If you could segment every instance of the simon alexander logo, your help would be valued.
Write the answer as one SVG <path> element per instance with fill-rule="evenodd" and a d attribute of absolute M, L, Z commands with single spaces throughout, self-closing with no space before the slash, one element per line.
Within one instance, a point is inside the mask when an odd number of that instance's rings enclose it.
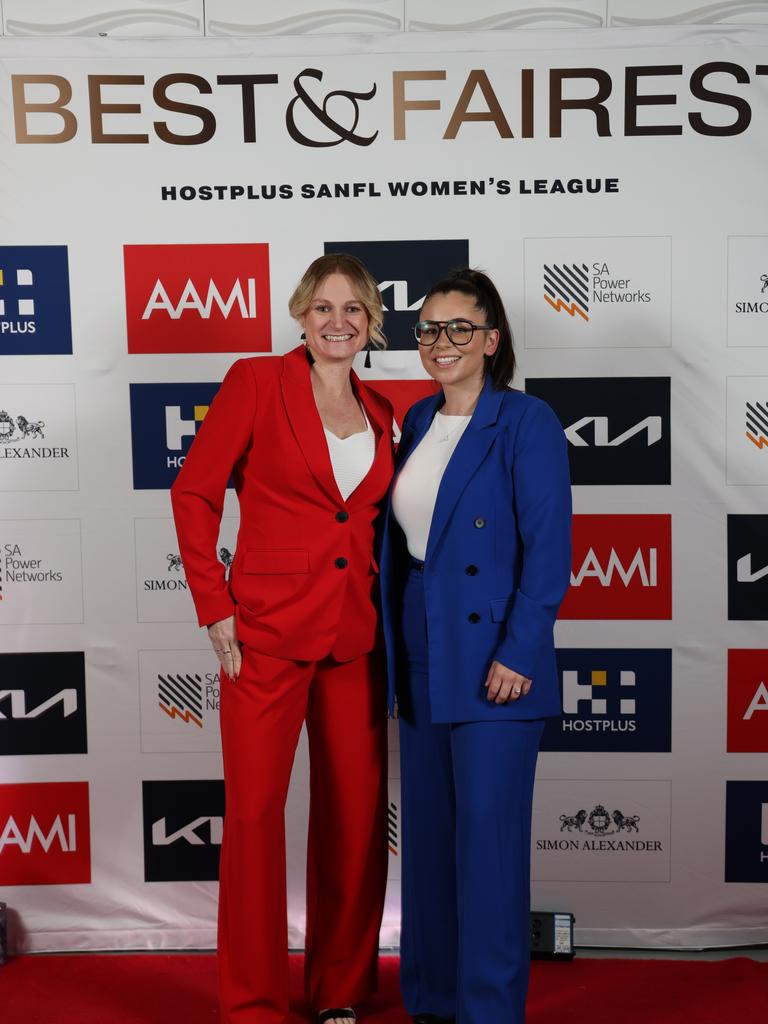
<path fill-rule="evenodd" d="M 726 825 L 725 882 L 768 882 L 768 781 L 726 781 Z"/>
<path fill-rule="evenodd" d="M 133 483 L 135 489 L 165 489 L 171 486 L 202 423 L 220 385 L 212 382 L 204 383 L 130 384 L 130 395 L 133 467 Z"/>
<path fill-rule="evenodd" d="M 573 516 L 572 533 L 572 567 L 570 587 L 558 614 L 561 619 L 671 619 L 672 609 L 671 556 L 671 517 L 667 515 L 582 515 Z"/>
<path fill-rule="evenodd" d="M 13 355 L 36 355 L 71 354 L 72 350 L 68 257 L 66 246 L 0 246 L 0 354 Z"/>
<path fill-rule="evenodd" d="M 271 352 L 269 246 L 265 243 L 240 243 L 236 244 L 194 244 L 126 245 L 124 251 L 128 351 L 132 353 L 209 352 Z"/>
<path fill-rule="evenodd" d="M 80 652 L 0 653 L 0 755 L 87 754 L 87 731 L 84 654 Z"/>
<path fill-rule="evenodd" d="M 750 236 L 729 236 L 728 241 L 728 345 L 733 346 L 768 346 L 768 240 L 768 236 Z"/>
<path fill-rule="evenodd" d="M 90 845 L 89 794 L 87 782 L 50 782 L 46 783 L 19 783 L 0 785 L 0 885 L 76 884 L 90 882 Z"/>
<path fill-rule="evenodd" d="M 412 331 L 428 287 L 453 268 L 469 265 L 469 244 L 467 239 L 419 240 L 394 241 L 338 241 L 325 243 L 325 252 L 348 252 L 360 258 L 378 282 L 385 311 L 384 328 L 390 350 L 414 350 L 416 347 Z"/>
<path fill-rule="evenodd" d="M 753 752 L 768 753 L 768 649 L 730 649 L 728 653 L 728 710 L 727 751 L 732 752 Z"/>
<path fill-rule="evenodd" d="M 73 490 L 78 488 L 78 460 L 74 386 L 70 384 L 44 384 L 26 385 L 0 384 L 0 490 Z"/>
<path fill-rule="evenodd" d="M 727 515 L 728 574 L 728 618 L 732 620 L 768 620 L 768 515 Z"/>
<path fill-rule="evenodd" d="M 671 651 L 648 649 L 557 649 L 557 658 L 563 706 L 562 718 L 547 720 L 540 749 L 549 751 L 668 752 L 671 748 Z"/>
<path fill-rule="evenodd" d="M 552 407 L 562 424 L 568 443 L 572 483 L 577 485 L 670 484 L 670 377 L 573 378 L 526 378 L 526 391 L 543 399 Z"/>
<path fill-rule="evenodd" d="M 145 881 L 214 881 L 218 879 L 219 859 L 223 832 L 224 812 L 224 780 L 143 781 L 143 813 Z"/>

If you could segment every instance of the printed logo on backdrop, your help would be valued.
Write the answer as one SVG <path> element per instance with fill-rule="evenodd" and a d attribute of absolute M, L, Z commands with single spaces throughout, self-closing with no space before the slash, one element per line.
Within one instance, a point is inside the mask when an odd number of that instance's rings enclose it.
<path fill-rule="evenodd" d="M 671 751 L 671 651 L 658 649 L 558 649 L 556 653 L 563 708 L 560 719 L 547 719 L 540 748 L 547 751 L 666 752 Z"/>
<path fill-rule="evenodd" d="M 128 352 L 133 353 L 250 352 L 271 352 L 269 246 L 265 243 L 240 243 L 236 244 L 195 244 L 125 245 L 124 252 Z"/>
<path fill-rule="evenodd" d="M 147 518 L 134 520 L 136 567 L 137 615 L 139 622 L 196 622 L 196 614 L 186 578 L 172 519 Z M 218 557 L 227 576 L 234 556 L 239 518 L 223 517 L 217 548 Z"/>
<path fill-rule="evenodd" d="M 726 810 L 725 881 L 738 883 L 751 882 L 768 882 L 768 781 L 726 781 Z"/>
<path fill-rule="evenodd" d="M 559 612 L 559 619 L 670 619 L 672 610 L 671 557 L 671 515 L 594 515 L 583 514 L 572 517 L 572 566 L 570 586 Z"/>
<path fill-rule="evenodd" d="M 726 406 L 727 410 L 727 483 L 742 485 L 768 485 L 768 376 L 751 376 L 747 377 L 728 377 L 727 382 Z"/>
<path fill-rule="evenodd" d="M 624 237 L 602 238 L 529 238 L 524 240 L 525 284 L 525 348 L 633 347 L 665 347 L 671 345 L 671 240 L 667 237 Z"/>
<path fill-rule="evenodd" d="M 0 246 L 0 355 L 47 355 L 72 354 L 72 347 L 68 255 L 66 246 Z"/>
<path fill-rule="evenodd" d="M 78 884 L 91 882 L 90 855 L 89 791 L 87 782 L 0 783 L 0 885 Z"/>
<path fill-rule="evenodd" d="M 145 881 L 217 881 L 224 817 L 224 780 L 185 780 L 181 781 L 146 781 L 142 782 Z"/>
<path fill-rule="evenodd" d="M 553 409 L 562 423 L 567 438 L 572 482 L 577 485 L 670 484 L 670 377 L 619 377 L 614 378 L 526 378 L 526 391 L 546 401 Z"/>
<path fill-rule="evenodd" d="M 467 266 L 469 262 L 469 244 L 467 239 L 419 240 L 393 241 L 338 241 L 325 243 L 324 252 L 348 252 L 360 259 L 378 282 L 384 307 L 384 330 L 390 350 L 416 350 L 417 346 L 412 331 L 428 288 L 444 275 L 455 268 Z"/>
<path fill-rule="evenodd" d="M 25 520 L 0 520 L 0 625 L 28 623 L 43 624 L 83 622 L 81 539 L 80 521 L 75 519 L 53 520 L 29 519 Z"/>
<path fill-rule="evenodd" d="M 431 380 L 376 380 L 366 379 L 365 384 L 385 397 L 393 405 L 394 419 L 394 441 L 399 444 L 404 417 L 408 410 L 415 402 L 428 395 L 436 393 L 439 389 L 439 385 Z"/>
<path fill-rule="evenodd" d="M 728 618 L 732 620 L 768 620 L 768 515 L 727 515 L 728 571 Z"/>
<path fill-rule="evenodd" d="M 671 783 L 667 781 L 559 780 L 539 780 L 535 789 L 533 822 L 534 878 L 540 881 L 670 881 L 670 839 Z"/>
<path fill-rule="evenodd" d="M 0 490 L 78 490 L 78 467 L 74 385 L 65 384 L 9 385 L 0 384 Z"/>
<path fill-rule="evenodd" d="M 768 236 L 729 236 L 728 241 L 728 297 L 727 342 L 729 346 L 768 346 Z"/>
<path fill-rule="evenodd" d="M 0 755 L 87 754 L 87 732 L 84 653 L 80 652 L 0 653 Z"/>
<path fill-rule="evenodd" d="M 219 387 L 219 383 L 207 382 L 203 383 L 155 383 L 130 385 L 133 476 L 133 489 L 167 489 L 171 487 Z"/>
<path fill-rule="evenodd" d="M 182 751 L 215 752 L 221 749 L 219 726 L 220 678 L 216 658 L 210 649 L 176 651 L 140 651 L 138 660 L 141 716 L 141 748 L 143 752 L 178 752 Z"/>
<path fill-rule="evenodd" d="M 755 752 L 768 753 L 768 649 L 729 649 L 728 654 L 728 710 L 727 751 L 732 752 Z"/>
<path fill-rule="evenodd" d="M 396 720 L 389 720 L 387 733 L 388 751 L 388 805 L 387 818 L 388 840 L 388 869 L 387 876 L 390 883 L 399 884 L 401 877 L 401 804 L 398 724 Z"/>

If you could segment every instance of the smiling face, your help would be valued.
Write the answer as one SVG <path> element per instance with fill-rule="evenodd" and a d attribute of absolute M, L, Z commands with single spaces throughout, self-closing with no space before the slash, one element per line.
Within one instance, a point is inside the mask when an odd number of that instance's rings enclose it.
<path fill-rule="evenodd" d="M 438 341 L 430 347 L 419 346 L 419 353 L 426 372 L 442 385 L 458 385 L 465 387 L 476 385 L 478 393 L 482 386 L 485 369 L 485 357 L 492 355 L 498 345 L 499 333 L 496 329 L 473 332 L 472 340 L 468 344 L 457 347 L 449 341 L 444 330 L 440 334 Z M 419 320 L 433 320 L 442 322 L 457 319 L 467 320 L 475 324 L 486 324 L 486 313 L 476 307 L 472 297 L 461 292 L 452 291 L 434 295 L 426 301 L 420 313 Z"/>
<path fill-rule="evenodd" d="M 308 308 L 301 321 L 306 337 L 307 346 L 316 360 L 341 360 L 350 359 L 365 346 L 368 339 L 368 316 L 365 308 L 356 295 L 351 281 L 346 275 L 336 272 L 325 277 L 318 285 Z"/>

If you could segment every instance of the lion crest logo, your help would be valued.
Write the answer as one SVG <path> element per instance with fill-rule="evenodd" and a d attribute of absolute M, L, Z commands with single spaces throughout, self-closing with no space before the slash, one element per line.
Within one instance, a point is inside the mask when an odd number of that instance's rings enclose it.
<path fill-rule="evenodd" d="M 174 571 L 179 572 L 184 568 L 180 554 L 167 554 L 168 568 L 167 572 Z"/>
<path fill-rule="evenodd" d="M 571 816 L 563 814 L 559 816 L 561 832 L 566 831 L 571 832 L 576 831 L 601 837 L 618 833 L 623 831 L 639 833 L 638 823 L 640 819 L 639 815 L 624 815 L 622 811 L 616 808 L 610 815 L 605 806 L 598 803 L 589 814 L 583 808 Z"/>
<path fill-rule="evenodd" d="M 0 410 L 0 444 L 5 444 L 18 442 L 28 439 L 45 439 L 44 429 L 45 425 L 44 421 L 31 421 L 21 414 L 14 420 L 6 410 Z"/>

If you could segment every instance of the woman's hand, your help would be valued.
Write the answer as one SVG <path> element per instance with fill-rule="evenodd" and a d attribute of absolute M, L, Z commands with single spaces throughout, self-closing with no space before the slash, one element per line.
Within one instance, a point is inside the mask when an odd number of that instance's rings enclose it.
<path fill-rule="evenodd" d="M 207 627 L 208 635 L 222 670 L 224 674 L 234 681 L 238 678 L 242 663 L 242 657 L 240 645 L 237 638 L 235 616 L 233 615 L 227 618 L 211 624 Z"/>
<path fill-rule="evenodd" d="M 489 669 L 488 676 L 484 685 L 487 690 L 487 699 L 498 704 L 504 704 L 511 701 L 515 701 L 528 694 L 532 684 L 532 680 L 517 673 L 495 660 Z"/>

